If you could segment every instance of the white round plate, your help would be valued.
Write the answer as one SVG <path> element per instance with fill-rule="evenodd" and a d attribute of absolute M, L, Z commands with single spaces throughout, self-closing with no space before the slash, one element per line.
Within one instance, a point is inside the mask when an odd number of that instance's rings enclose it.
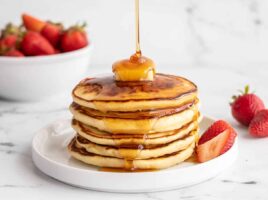
<path fill-rule="evenodd" d="M 49 125 L 45 128 L 37 132 L 32 143 L 32 155 L 35 165 L 46 174 L 58 180 L 74 186 L 101 191 L 114 192 L 127 192 L 132 193 L 145 192 L 162 191 L 180 188 L 196 184 L 204 181 L 216 176 L 216 175 L 230 166 L 235 161 L 238 152 L 237 141 L 229 151 L 222 155 L 214 159 L 204 163 L 185 162 L 174 167 L 163 170 L 148 172 L 135 172 L 131 173 L 125 172 L 107 172 L 99 171 L 97 167 L 87 165 L 72 158 L 70 156 L 67 151 L 66 146 L 74 135 L 75 134 L 70 125 L 71 124 L 70 120 L 62 120 Z M 202 133 L 215 121 L 212 119 L 204 116 L 200 124 L 200 132 Z"/>

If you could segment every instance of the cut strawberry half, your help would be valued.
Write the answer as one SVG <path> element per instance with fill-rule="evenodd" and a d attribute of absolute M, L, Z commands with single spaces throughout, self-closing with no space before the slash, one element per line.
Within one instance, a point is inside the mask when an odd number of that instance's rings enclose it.
<path fill-rule="evenodd" d="M 220 121 L 217 121 L 210 127 L 208 129 L 201 137 L 198 144 L 197 149 L 197 160 L 200 162 L 205 162 L 214 158 L 224 153 L 229 150 L 232 146 L 234 142 L 237 135 L 234 129 L 226 122 L 222 120 L 218 120 Z"/>

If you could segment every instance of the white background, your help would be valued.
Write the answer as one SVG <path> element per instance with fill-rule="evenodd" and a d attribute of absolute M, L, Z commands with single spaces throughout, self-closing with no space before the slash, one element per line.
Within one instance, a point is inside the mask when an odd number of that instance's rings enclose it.
<path fill-rule="evenodd" d="M 268 1 L 253 0 L 152 0 L 141 0 L 141 46 L 144 54 L 154 59 L 160 72 L 168 68 L 185 69 L 191 67 L 201 67 L 224 68 L 238 70 L 242 73 L 247 73 L 259 76 L 264 76 L 268 74 L 262 72 L 267 69 L 268 58 L 267 54 L 268 50 Z M 23 0 L 0 0 L 0 27 L 10 21 L 20 22 L 20 14 L 24 11 L 41 18 L 61 21 L 68 25 L 73 24 L 79 21 L 85 21 L 89 24 L 90 38 L 94 44 L 95 48 L 93 59 L 92 68 L 100 67 L 109 72 L 112 63 L 116 60 L 127 57 L 134 52 L 134 0 Z"/>
<path fill-rule="evenodd" d="M 238 124 L 231 115 L 229 103 L 231 96 L 248 82 L 268 106 L 268 12 L 268 0 L 141 0 L 141 37 L 143 53 L 156 61 L 158 71 L 185 76 L 195 82 L 199 88 L 202 105 L 202 114 L 227 121 L 238 131 L 239 147 L 239 157 L 235 164 L 215 178 L 204 183 L 183 189 L 158 193 L 130 194 L 115 194 L 84 190 L 63 184 L 43 174 L 34 166 L 31 156 L 31 141 L 35 131 L 52 122 L 59 119 L 72 118 L 67 106 L 71 103 L 71 97 L 56 98 L 36 103 L 27 103 L 0 101 L 0 159 L 1 163 L 0 178 L 0 199 L 55 200 L 63 199 L 68 200 L 79 199 L 100 200 L 176 200 L 180 199 L 195 200 L 228 200 L 241 199 L 246 200 L 259 199 L 268 200 L 268 186 L 268 138 L 260 139 L 252 138 L 248 133 L 247 128 Z M 112 63 L 116 60 L 127 57 L 134 52 L 134 0 L 0 0 L 0 27 L 10 21 L 20 22 L 20 13 L 26 12 L 44 19 L 52 19 L 70 24 L 85 20 L 89 25 L 90 37 L 95 47 L 93 59 L 90 69 L 91 76 L 103 72 L 110 72 Z"/>

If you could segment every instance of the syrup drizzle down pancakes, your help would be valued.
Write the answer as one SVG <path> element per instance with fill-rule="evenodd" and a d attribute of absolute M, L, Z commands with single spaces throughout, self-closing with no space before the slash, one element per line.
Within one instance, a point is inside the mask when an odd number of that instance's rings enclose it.
<path fill-rule="evenodd" d="M 170 167 L 183 161 L 190 157 L 194 151 L 195 146 L 198 138 L 198 120 L 200 119 L 199 108 L 199 101 L 197 97 L 197 86 L 185 78 L 175 76 L 160 74 L 156 74 L 154 81 L 116 81 L 113 77 L 88 79 L 82 81 L 73 89 L 73 103 L 69 106 L 73 116 L 72 126 L 78 135 L 69 143 L 68 149 L 71 155 L 75 158 L 85 163 L 101 167 L 106 167 L 121 168 L 126 170 L 159 169 Z"/>

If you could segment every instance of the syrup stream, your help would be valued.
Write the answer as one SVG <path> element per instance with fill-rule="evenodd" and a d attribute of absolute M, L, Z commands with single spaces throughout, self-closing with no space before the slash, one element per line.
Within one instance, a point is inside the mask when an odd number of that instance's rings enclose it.
<path fill-rule="evenodd" d="M 139 0 L 135 0 L 135 18 L 136 34 L 136 55 L 140 56 L 141 55 L 140 42 L 140 27 L 139 23 L 140 25 L 139 20 Z"/>

